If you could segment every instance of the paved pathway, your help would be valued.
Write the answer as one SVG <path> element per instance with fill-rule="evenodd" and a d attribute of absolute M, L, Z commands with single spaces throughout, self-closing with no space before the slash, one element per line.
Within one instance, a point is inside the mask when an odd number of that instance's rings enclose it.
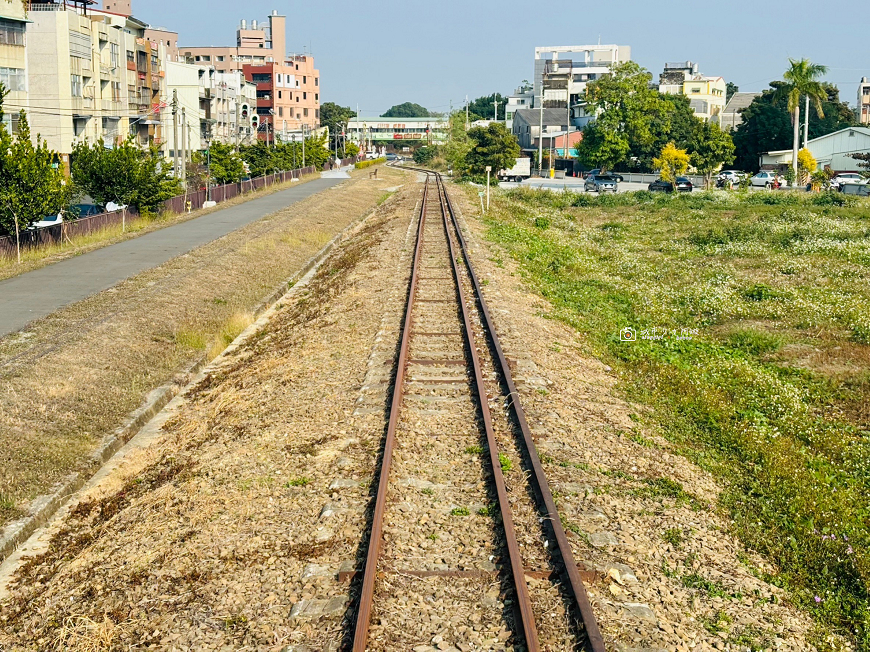
<path fill-rule="evenodd" d="M 158 266 L 179 255 L 186 253 L 321 191 L 338 184 L 348 175 L 331 174 L 327 177 L 307 182 L 276 193 L 208 214 L 201 217 L 53 264 L 0 282 L 0 337 L 20 330 L 32 321 L 44 317 L 65 306 L 89 297 L 141 272 Z"/>

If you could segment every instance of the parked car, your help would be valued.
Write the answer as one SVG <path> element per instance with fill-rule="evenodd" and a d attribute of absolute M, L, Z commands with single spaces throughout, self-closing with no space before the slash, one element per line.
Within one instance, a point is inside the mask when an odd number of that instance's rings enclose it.
<path fill-rule="evenodd" d="M 63 221 L 61 212 L 55 215 L 43 217 L 41 220 L 32 224 L 28 228 L 28 230 L 33 230 L 40 229 L 57 225 L 61 224 Z"/>
<path fill-rule="evenodd" d="M 832 178 L 830 182 L 831 189 L 833 189 L 842 191 L 846 185 L 853 184 L 860 184 L 865 182 L 866 180 L 861 174 L 855 173 L 839 173 Z"/>
<path fill-rule="evenodd" d="M 599 174 L 587 176 L 584 186 L 586 192 L 592 191 L 601 193 L 607 191 L 616 192 L 618 181 L 614 176 Z"/>
<path fill-rule="evenodd" d="M 674 184 L 663 179 L 659 179 L 649 184 L 648 189 L 651 192 L 674 192 Z M 678 192 L 693 192 L 693 185 L 691 181 L 684 177 L 677 177 L 676 182 L 676 187 Z"/>
<path fill-rule="evenodd" d="M 841 187 L 841 191 L 845 194 L 866 197 L 870 197 L 870 184 L 866 183 L 846 183 Z"/>
<path fill-rule="evenodd" d="M 751 178 L 751 186 L 756 187 L 768 188 L 768 189 L 772 188 L 777 179 L 777 174 L 772 171 L 761 171 Z"/>
<path fill-rule="evenodd" d="M 386 156 L 387 161 L 395 161 L 399 159 L 398 155 L 394 153 L 387 153 Z"/>
<path fill-rule="evenodd" d="M 723 170 L 718 174 L 717 179 L 716 186 L 721 188 L 726 187 L 730 184 L 732 187 L 740 184 L 745 175 L 739 171 L 729 170 Z"/>
<path fill-rule="evenodd" d="M 100 207 L 93 204 L 72 204 L 68 213 L 68 219 L 78 219 L 92 216 L 100 214 L 104 212 Z"/>
<path fill-rule="evenodd" d="M 603 174 L 605 174 L 614 177 L 618 183 L 622 183 L 624 180 L 623 176 L 617 173 L 607 172 Z M 588 172 L 586 175 L 587 178 L 594 176 L 601 175 L 602 173 L 601 169 L 596 168 Z"/>

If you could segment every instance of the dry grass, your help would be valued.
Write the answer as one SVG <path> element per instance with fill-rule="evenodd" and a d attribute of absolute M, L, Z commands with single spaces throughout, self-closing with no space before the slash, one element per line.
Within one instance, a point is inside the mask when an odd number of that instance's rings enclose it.
<path fill-rule="evenodd" d="M 66 242 L 34 249 L 23 249 L 21 253 L 21 263 L 18 264 L 16 257 L 0 255 L 0 281 L 31 271 L 62 260 L 140 236 L 166 227 L 171 226 L 255 199 L 263 197 L 321 177 L 318 173 L 302 177 L 300 181 L 284 183 L 267 187 L 221 203 L 214 207 L 181 214 L 167 214 L 151 218 L 136 217 L 127 219 L 126 231 L 122 231 L 121 225 L 111 226 L 94 233 L 68 238 Z"/>
<path fill-rule="evenodd" d="M 148 392 L 174 378 L 178 370 L 198 359 L 214 356 L 251 322 L 251 311 L 282 282 L 292 276 L 334 234 L 375 206 L 386 188 L 401 183 L 407 173 L 385 170 L 377 182 L 358 177 L 337 189 L 320 194 L 127 281 L 106 292 L 73 305 L 31 325 L 26 332 L 0 340 L 0 484 L 7 508 L 0 507 L 0 525 L 16 516 L 35 497 L 77 468 L 105 435 L 117 428 Z"/>

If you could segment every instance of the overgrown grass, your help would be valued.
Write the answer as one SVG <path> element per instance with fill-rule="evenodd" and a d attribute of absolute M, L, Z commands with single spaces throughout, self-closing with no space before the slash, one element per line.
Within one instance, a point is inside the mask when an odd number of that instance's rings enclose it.
<path fill-rule="evenodd" d="M 720 500 L 732 516 L 734 532 L 777 565 L 778 573 L 766 579 L 790 590 L 794 601 L 817 617 L 820 649 L 833 649 L 823 634 L 836 633 L 851 638 L 859 650 L 870 651 L 870 298 L 870 202 L 835 194 L 706 192 L 672 196 L 641 192 L 599 197 L 518 190 L 495 194 L 494 210 L 486 218 L 489 237 L 515 259 L 524 278 L 554 305 L 553 315 L 584 334 L 598 355 L 614 366 L 623 379 L 622 389 L 631 399 L 654 407 L 650 422 L 691 459 L 718 476 L 726 487 Z M 648 496 L 694 501 L 677 485 L 658 480 L 636 489 Z M 621 341 L 620 330 L 635 328 L 637 341 Z"/>

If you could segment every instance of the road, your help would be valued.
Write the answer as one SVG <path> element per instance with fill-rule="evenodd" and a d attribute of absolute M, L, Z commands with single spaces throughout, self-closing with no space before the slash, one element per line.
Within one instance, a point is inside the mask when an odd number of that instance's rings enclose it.
<path fill-rule="evenodd" d="M 0 337 L 16 332 L 35 320 L 46 316 L 63 307 L 110 288 L 124 280 L 228 234 L 244 226 L 338 184 L 349 176 L 336 170 L 315 180 L 169 227 L 47 266 L 0 282 Z"/>
<path fill-rule="evenodd" d="M 579 178 L 571 177 L 566 177 L 565 179 L 555 180 L 534 178 L 526 179 L 522 183 L 508 182 L 503 182 L 498 185 L 502 188 L 507 189 L 520 187 L 536 189 L 547 189 L 553 191 L 562 192 L 566 190 L 579 193 L 584 192 L 584 180 Z M 645 183 L 637 183 L 623 182 L 618 185 L 618 192 L 631 192 L 643 190 L 647 190 L 649 184 Z"/>

